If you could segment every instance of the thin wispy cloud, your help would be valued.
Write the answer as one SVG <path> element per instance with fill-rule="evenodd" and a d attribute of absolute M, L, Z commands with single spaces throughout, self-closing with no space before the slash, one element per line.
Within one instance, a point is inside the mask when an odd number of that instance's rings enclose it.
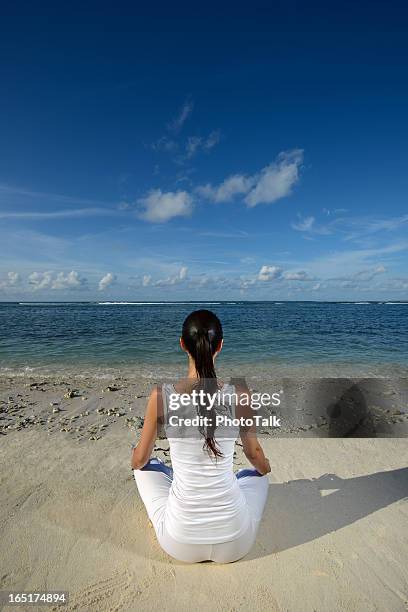
<path fill-rule="evenodd" d="M 322 213 L 326 215 L 326 216 L 330 216 L 335 215 L 344 214 L 348 212 L 348 209 L 344 208 L 337 208 L 329 209 L 325 207 L 322 208 Z"/>
<path fill-rule="evenodd" d="M 283 274 L 283 278 L 286 280 L 295 281 L 311 281 L 316 280 L 316 279 L 305 271 L 303 270 L 299 270 L 301 271 L 288 271 Z"/>
<path fill-rule="evenodd" d="M 327 223 L 320 223 L 316 222 L 316 218 L 313 216 L 308 216 L 304 217 L 298 213 L 298 221 L 291 223 L 291 228 L 295 230 L 304 234 L 303 238 L 307 238 L 313 235 L 321 235 L 323 236 L 332 234 L 335 230 L 341 227 L 342 219 L 335 219 Z"/>
<path fill-rule="evenodd" d="M 307 267 L 315 276 L 320 278 L 337 280 L 341 278 L 350 278 L 360 270 L 364 270 L 368 267 L 377 267 L 380 269 L 386 263 L 388 267 L 396 258 L 408 251 L 408 241 L 401 241 L 377 248 L 361 249 L 335 250 L 324 254 L 307 261 Z"/>
<path fill-rule="evenodd" d="M 106 205 L 107 206 L 111 205 L 111 203 L 105 201 L 83 198 L 69 195 L 57 194 L 50 192 L 44 192 L 26 189 L 18 186 L 14 186 L 2 183 L 0 186 L 0 201 L 5 199 L 3 196 L 18 196 L 26 198 L 35 199 L 71 204 L 81 205 L 93 208 Z"/>
<path fill-rule="evenodd" d="M 115 203 L 60 194 L 56 194 L 51 192 L 37 191 L 10 185 L 0 184 L 0 204 L 3 204 L 3 210 L 0 210 L 0 219 L 32 220 L 36 220 L 40 221 L 44 220 L 78 218 L 97 216 L 116 216 L 121 207 L 119 203 Z M 62 204 L 74 205 L 76 207 L 70 208 L 57 209 Z M 10 199 L 12 199 L 14 209 L 10 210 L 4 209 L 5 206 L 10 206 Z M 26 208 L 29 200 L 30 208 L 22 211 L 21 208 Z M 17 205 L 21 209 L 16 210 Z"/>
<path fill-rule="evenodd" d="M 193 108 L 193 102 L 191 98 L 188 98 L 181 108 L 178 115 L 170 122 L 166 126 L 168 134 L 163 135 L 149 145 L 149 148 L 155 152 L 167 153 L 171 155 L 174 162 L 180 165 L 184 165 L 191 160 L 200 152 L 208 153 L 220 142 L 221 136 L 220 130 L 213 130 L 207 136 L 195 135 L 191 135 L 186 138 L 181 140 L 179 135 L 185 123 L 191 115 Z"/>
<path fill-rule="evenodd" d="M 218 238 L 224 239 L 225 238 L 229 238 L 233 239 L 240 238 L 248 238 L 249 234 L 248 232 L 242 230 L 238 231 L 217 231 L 205 231 L 199 233 L 200 236 Z"/>
<path fill-rule="evenodd" d="M 376 267 L 371 269 L 365 270 L 360 271 L 354 274 L 353 277 L 354 278 L 358 280 L 364 280 L 368 281 L 372 280 L 375 276 L 386 273 L 387 269 L 384 265 L 380 265 Z"/>
<path fill-rule="evenodd" d="M 84 208 L 82 209 L 71 209 L 56 211 L 24 211 L 20 212 L 10 211 L 0 211 L 0 219 L 42 220 L 53 219 L 57 219 L 78 218 L 96 216 L 110 216 L 118 214 L 118 209 L 94 208 Z"/>
<path fill-rule="evenodd" d="M 362 239 L 375 234 L 395 231 L 395 232 L 408 226 L 408 214 L 397 217 L 383 218 L 376 218 L 372 216 L 358 217 L 360 216 L 335 216 L 346 209 L 335 209 L 330 214 L 335 217 L 328 222 L 319 223 L 314 216 L 303 216 L 298 213 L 298 220 L 291 223 L 292 229 L 305 234 L 305 237 L 315 235 L 331 235 L 335 233 L 339 234 L 342 240 L 347 241 L 354 241 L 358 242 Z M 326 214 L 326 209 L 323 209 L 323 213 Z"/>
<path fill-rule="evenodd" d="M 150 147 L 153 151 L 158 152 L 173 153 L 179 149 L 179 144 L 173 139 L 167 137 L 167 136 L 163 136 L 151 143 Z"/>
<path fill-rule="evenodd" d="M 184 159 L 190 160 L 200 151 L 207 152 L 214 148 L 220 141 L 221 136 L 219 130 L 214 130 L 205 138 L 197 136 L 190 136 L 187 140 L 185 147 L 185 154 Z"/>
<path fill-rule="evenodd" d="M 370 218 L 354 219 L 349 219 L 348 223 L 351 229 L 344 239 L 350 241 L 381 232 L 387 232 L 396 231 L 404 228 L 408 226 L 408 214 L 397 217 L 384 218 L 374 219 Z"/>
<path fill-rule="evenodd" d="M 383 264 L 376 266 L 362 269 L 347 275 L 342 274 L 338 276 L 326 278 L 325 281 L 328 282 L 335 282 L 342 281 L 355 282 L 364 281 L 364 282 L 373 280 L 374 278 L 387 272 L 387 269 Z"/>
<path fill-rule="evenodd" d="M 190 116 L 193 110 L 194 105 L 193 101 L 191 97 L 190 97 L 185 100 L 176 117 L 167 124 L 167 129 L 174 134 L 178 134 L 182 128 L 184 124 Z"/>
<path fill-rule="evenodd" d="M 312 216 L 310 216 L 303 218 L 299 216 L 299 221 L 291 224 L 291 227 L 297 231 L 304 232 L 309 232 L 313 230 L 315 222 L 315 218 Z"/>

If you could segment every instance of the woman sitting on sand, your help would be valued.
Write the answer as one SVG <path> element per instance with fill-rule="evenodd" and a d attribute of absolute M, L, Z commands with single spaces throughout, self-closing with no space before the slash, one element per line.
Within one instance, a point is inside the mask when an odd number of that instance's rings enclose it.
<path fill-rule="evenodd" d="M 140 441 L 133 451 L 131 463 L 138 489 L 161 546 L 169 555 L 178 560 L 192 563 L 210 560 L 221 563 L 233 562 L 245 556 L 253 546 L 267 497 L 269 464 L 257 439 L 254 428 L 216 427 L 217 415 L 226 414 L 239 418 L 251 416 L 252 410 L 248 403 L 248 391 L 229 384 L 220 384 L 216 377 L 213 361 L 222 349 L 223 339 L 222 325 L 216 315 L 206 309 L 190 313 L 184 322 L 180 342 L 181 348 L 188 354 L 188 377 L 175 385 L 165 384 L 153 391 L 149 399 Z M 158 425 L 163 423 L 169 444 L 173 470 L 157 459 L 150 459 L 157 436 Z M 175 413 L 174 398 L 188 398 L 180 403 L 181 413 L 204 417 L 205 426 L 171 426 Z M 240 470 L 235 476 L 233 470 L 234 447 L 238 433 L 241 437 L 244 453 L 255 469 Z M 192 398 L 200 396 L 199 405 Z"/>

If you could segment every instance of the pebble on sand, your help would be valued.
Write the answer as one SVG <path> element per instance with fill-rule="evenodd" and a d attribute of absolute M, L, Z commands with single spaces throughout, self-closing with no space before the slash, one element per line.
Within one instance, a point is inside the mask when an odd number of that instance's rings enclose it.
<path fill-rule="evenodd" d="M 73 390 L 69 390 L 64 396 L 65 399 L 71 399 L 79 396 L 79 394 L 78 390 L 74 389 Z"/>

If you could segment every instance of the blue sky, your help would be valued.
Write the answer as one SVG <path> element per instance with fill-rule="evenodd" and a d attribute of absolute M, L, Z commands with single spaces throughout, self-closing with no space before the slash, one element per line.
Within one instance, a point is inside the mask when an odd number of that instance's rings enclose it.
<path fill-rule="evenodd" d="M 291 1 L 230 5 L 210 2 L 198 10 L 192 3 L 157 4 L 150 9 L 131 2 L 50 4 L 10 3 L 2 9 L 0 28 L 0 65 L 2 89 L 0 100 L 0 300 L 326 299 L 333 300 L 408 299 L 408 183 L 407 160 L 408 128 L 408 11 L 403 2 L 309 3 Z"/>

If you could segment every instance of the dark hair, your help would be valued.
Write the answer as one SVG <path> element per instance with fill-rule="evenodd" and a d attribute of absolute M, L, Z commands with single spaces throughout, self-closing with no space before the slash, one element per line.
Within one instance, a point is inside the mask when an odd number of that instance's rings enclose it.
<path fill-rule="evenodd" d="M 203 309 L 192 312 L 184 321 L 182 331 L 182 339 L 187 350 L 195 362 L 195 366 L 199 381 L 197 387 L 205 391 L 205 398 L 216 393 L 218 389 L 216 374 L 214 366 L 213 357 L 223 338 L 223 332 L 221 322 L 215 314 L 208 310 Z M 204 403 L 199 405 L 199 415 L 207 417 L 208 427 L 199 429 L 201 434 L 205 437 L 204 448 L 216 457 L 221 457 L 222 453 L 219 449 L 214 437 L 216 417 L 215 408 L 207 409 L 208 404 L 206 400 Z"/>

